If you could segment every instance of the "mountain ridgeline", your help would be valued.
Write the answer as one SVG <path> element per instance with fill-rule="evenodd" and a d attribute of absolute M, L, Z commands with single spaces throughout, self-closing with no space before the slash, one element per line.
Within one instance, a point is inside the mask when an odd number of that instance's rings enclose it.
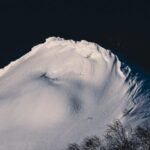
<path fill-rule="evenodd" d="M 150 115 L 150 109 L 149 82 L 143 74 L 141 76 L 127 65 L 120 61 L 118 57 L 109 50 L 103 48 L 97 44 L 84 41 L 76 42 L 72 40 L 65 40 L 61 38 L 51 37 L 46 40 L 46 42 L 33 47 L 31 51 L 19 59 L 11 63 L 3 69 L 0 69 L 0 104 L 0 150 L 50 150 L 59 150 L 66 147 L 70 143 L 75 142 L 79 143 L 84 138 L 93 135 L 103 135 L 108 125 L 115 119 L 119 119 L 124 126 L 131 124 L 134 129 L 139 125 L 145 124 L 149 121 Z"/>

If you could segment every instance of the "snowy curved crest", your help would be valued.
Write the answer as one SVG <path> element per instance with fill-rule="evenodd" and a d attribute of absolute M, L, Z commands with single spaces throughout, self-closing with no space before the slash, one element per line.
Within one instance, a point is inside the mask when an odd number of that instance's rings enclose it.
<path fill-rule="evenodd" d="M 112 52 L 101 47 L 98 44 L 85 41 L 76 42 L 72 40 L 67 40 L 60 38 L 52 37 L 47 39 L 45 43 L 39 45 L 33 48 L 29 53 L 0 70 L 0 136 L 0 150 L 42 150 L 40 149 L 49 150 L 50 147 L 53 150 L 58 150 L 64 148 L 68 143 L 81 141 L 83 137 L 99 133 L 102 134 L 105 129 L 106 125 L 115 119 L 120 118 L 123 122 L 132 121 L 136 124 L 144 118 L 145 112 L 138 115 L 139 110 L 144 107 L 148 111 L 150 106 L 146 104 L 146 99 L 144 102 L 139 100 L 143 95 L 138 95 L 142 85 L 142 82 L 137 82 L 136 78 L 130 78 L 131 69 L 127 66 L 123 70 L 121 69 L 122 65 L 117 56 L 112 53 Z"/>

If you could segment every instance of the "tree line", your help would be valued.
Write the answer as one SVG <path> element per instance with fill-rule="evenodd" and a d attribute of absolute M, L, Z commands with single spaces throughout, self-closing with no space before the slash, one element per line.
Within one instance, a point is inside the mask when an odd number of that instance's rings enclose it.
<path fill-rule="evenodd" d="M 103 137 L 104 138 L 101 138 L 97 136 L 86 137 L 80 144 L 76 143 L 69 144 L 66 150 L 150 150 L 150 126 L 147 124 L 140 126 L 140 125 L 138 126 L 134 129 L 130 127 L 131 128 L 124 127 L 122 123 L 118 120 L 112 123 L 113 124 L 108 125 L 107 129 Z"/>

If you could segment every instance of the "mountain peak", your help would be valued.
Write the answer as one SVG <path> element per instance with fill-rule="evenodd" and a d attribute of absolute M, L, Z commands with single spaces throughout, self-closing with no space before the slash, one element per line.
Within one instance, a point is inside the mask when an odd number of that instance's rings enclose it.
<path fill-rule="evenodd" d="M 33 150 L 39 148 L 47 150 L 51 147 L 51 149 L 56 150 L 61 149 L 71 142 L 78 142 L 81 138 L 98 133 L 103 134 L 107 124 L 108 124 L 115 119 L 121 119 L 122 122 L 127 123 L 128 121 L 133 122 L 134 125 L 138 124 L 143 119 L 149 108 L 146 104 L 148 100 L 145 98 L 144 102 L 140 100 L 141 96 L 140 92 L 142 84 L 130 76 L 131 69 L 127 66 L 125 67 L 126 73 L 121 69 L 122 64 L 116 55 L 115 56 L 112 52 L 101 47 L 98 44 L 85 41 L 76 42 L 71 40 L 65 40 L 61 38 L 52 37 L 47 39 L 45 43 L 33 47 L 31 51 L 19 59 L 11 63 L 0 71 L 0 125 L 0 141 L 4 141 L 1 144 L 4 150 L 14 149 L 15 150 L 26 150 L 29 144 L 28 150 Z M 9 143 L 7 142 L 11 137 L 15 137 Z M 56 139 L 59 139 L 59 146 L 56 142 Z M 124 110 L 129 113 L 124 114 Z"/>

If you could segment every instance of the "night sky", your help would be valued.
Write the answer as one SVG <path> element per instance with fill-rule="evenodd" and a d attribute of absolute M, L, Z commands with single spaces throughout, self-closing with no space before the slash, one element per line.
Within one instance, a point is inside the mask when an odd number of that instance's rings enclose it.
<path fill-rule="evenodd" d="M 134 64 L 138 66 L 144 71 L 150 75 L 150 54 L 149 56 L 150 48 L 150 0 L 79 0 L 32 0 L 1 0 L 0 3 L 0 67 L 3 67 L 9 63 L 9 62 L 18 58 L 29 51 L 34 46 L 42 42 L 44 42 L 45 38 L 52 36 L 59 36 L 67 39 L 80 40 L 84 39 L 90 41 L 95 42 L 99 44 L 105 48 L 110 49 L 119 53 L 127 58 L 131 64 Z"/>

